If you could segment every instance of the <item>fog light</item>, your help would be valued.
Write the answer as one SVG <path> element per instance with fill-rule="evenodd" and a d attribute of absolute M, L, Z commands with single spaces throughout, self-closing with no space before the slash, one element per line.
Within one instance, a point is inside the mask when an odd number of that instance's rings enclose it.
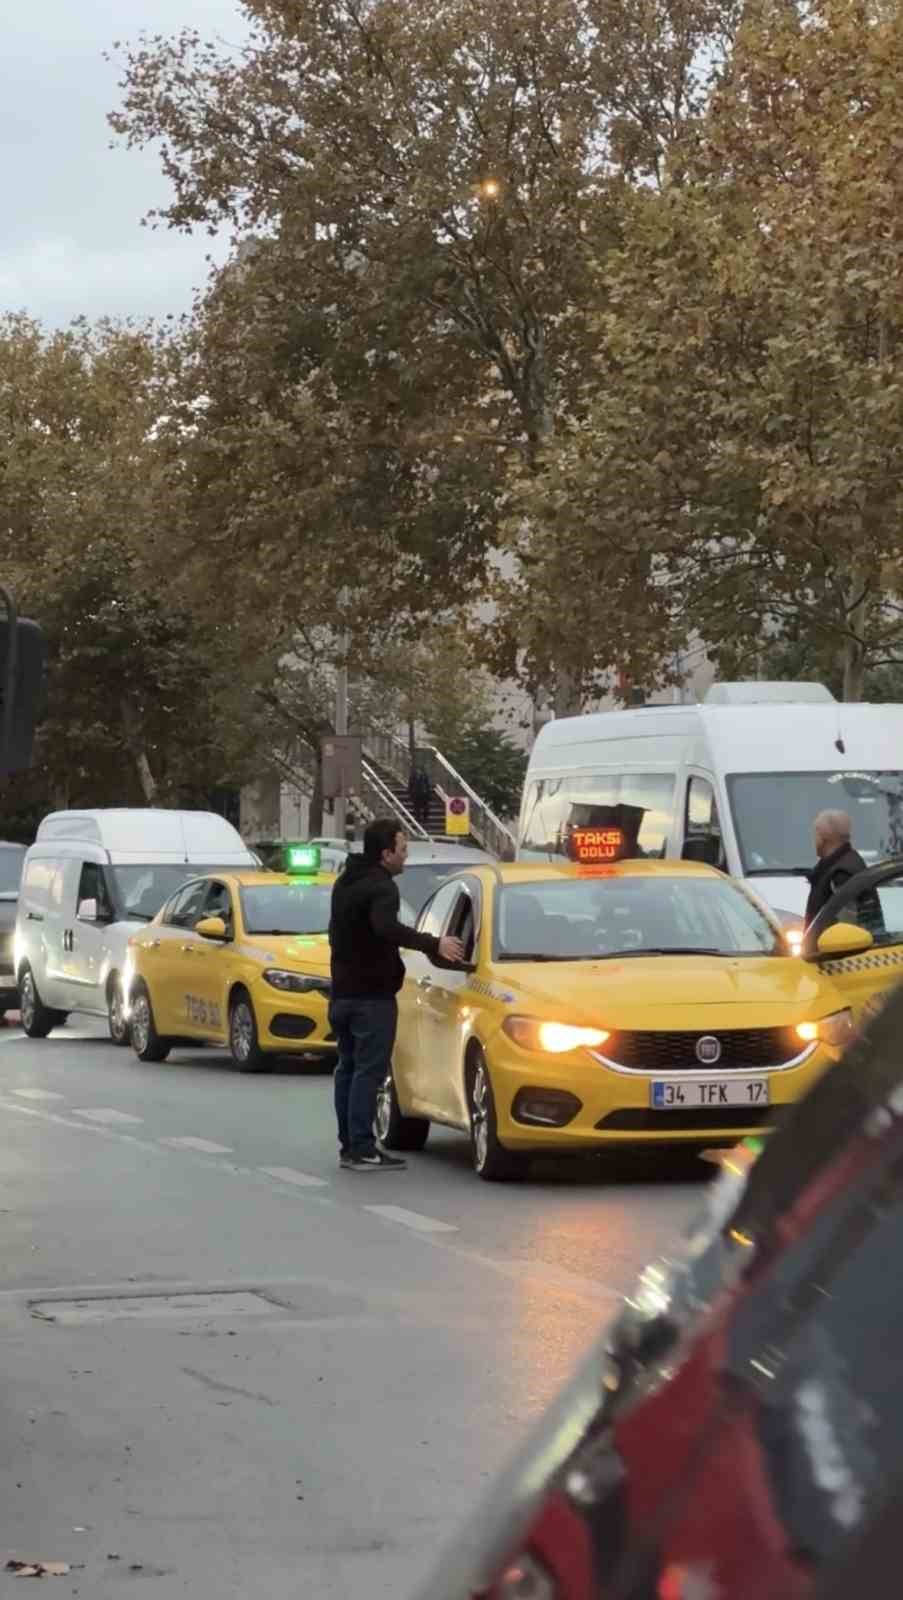
<path fill-rule="evenodd" d="M 571 1122 L 581 1109 L 581 1103 L 577 1097 L 567 1091 L 555 1089 L 523 1088 L 517 1092 L 512 1105 L 512 1117 L 519 1122 L 534 1125 L 561 1127 Z"/>

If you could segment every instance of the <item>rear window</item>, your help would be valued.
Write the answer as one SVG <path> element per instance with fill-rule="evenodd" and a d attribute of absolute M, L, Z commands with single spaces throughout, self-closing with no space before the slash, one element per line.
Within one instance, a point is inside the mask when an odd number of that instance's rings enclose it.
<path fill-rule="evenodd" d="M 22 881 L 22 887 L 29 895 L 33 895 L 37 900 L 48 901 L 58 868 L 58 863 L 50 858 L 38 857 L 28 862 Z"/>
<path fill-rule="evenodd" d="M 332 888 L 330 884 L 294 883 L 240 888 L 243 924 L 247 934 L 293 935 L 326 933 L 329 923 Z"/>

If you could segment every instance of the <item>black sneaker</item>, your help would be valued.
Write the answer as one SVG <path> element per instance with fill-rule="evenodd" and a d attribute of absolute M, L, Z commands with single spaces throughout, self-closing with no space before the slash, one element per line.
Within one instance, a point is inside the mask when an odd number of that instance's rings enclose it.
<path fill-rule="evenodd" d="M 406 1161 L 389 1155 L 380 1149 L 370 1154 L 359 1156 L 351 1156 L 347 1164 L 349 1170 L 357 1172 L 388 1170 L 404 1170 L 407 1165 Z"/>
<path fill-rule="evenodd" d="M 350 1169 L 352 1165 L 352 1156 L 350 1150 L 346 1149 L 341 1149 L 339 1155 L 339 1165 L 341 1169 Z"/>

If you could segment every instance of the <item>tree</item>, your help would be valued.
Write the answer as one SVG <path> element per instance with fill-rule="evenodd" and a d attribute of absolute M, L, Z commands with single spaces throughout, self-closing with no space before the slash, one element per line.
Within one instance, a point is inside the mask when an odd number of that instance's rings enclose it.
<path fill-rule="evenodd" d="M 445 747 L 443 753 L 470 785 L 501 819 L 512 819 L 519 811 L 527 760 L 525 752 L 514 744 L 508 735 L 491 726 L 482 723 L 466 726 Z"/>
<path fill-rule="evenodd" d="M 216 288 L 233 310 L 224 318 L 208 305 L 204 315 L 234 408 L 203 422 L 244 481 L 230 518 L 254 540 L 272 502 L 256 468 L 275 450 L 283 469 L 275 482 L 300 497 L 331 500 L 320 539 L 326 561 L 399 569 L 414 618 L 429 614 L 435 592 L 467 602 L 500 529 L 511 461 L 537 474 L 554 433 L 582 411 L 593 354 L 587 326 L 601 304 L 599 266 L 618 237 L 623 183 L 658 177 L 666 151 L 679 147 L 704 102 L 706 70 L 733 18 L 733 6 L 704 0 L 669 0 L 641 17 L 624 0 L 456 0 L 426 11 L 419 0 L 329 0 L 301 9 L 290 0 L 245 0 L 254 31 L 245 51 L 229 55 L 188 30 L 176 39 L 146 41 L 126 54 L 122 107 L 110 120 L 131 145 L 159 141 L 174 196 L 160 217 L 179 228 L 234 226 L 251 242 L 238 273 Z M 521 666 L 519 589 L 498 584 L 497 661 L 513 671 Z M 318 444 L 312 460 L 300 429 L 309 422 Z"/>
<path fill-rule="evenodd" d="M 600 358 L 619 386 L 602 386 L 585 425 L 575 429 L 556 466 L 568 489 L 563 534 L 576 543 L 585 572 L 598 549 L 609 555 L 619 525 L 631 533 L 637 558 L 628 569 L 635 596 L 628 613 L 702 634 L 715 658 L 753 652 L 768 628 L 802 632 L 840 662 L 845 698 L 859 698 L 868 671 L 903 660 L 901 489 L 903 478 L 903 353 L 900 302 L 903 232 L 896 104 L 903 81 L 903 19 L 844 0 L 820 0 L 803 10 L 775 2 L 750 8 L 694 152 L 674 185 L 634 197 L 621 251 L 608 262 L 609 309 L 599 324 Z M 644 570 L 648 577 L 647 603 L 638 598 Z"/>
<path fill-rule="evenodd" d="M 268 671 L 267 651 L 259 650 L 249 662 L 239 646 L 237 623 L 217 593 L 192 591 L 177 555 L 188 538 L 180 526 L 185 510 L 180 462 L 162 441 L 159 426 L 167 395 L 165 350 L 148 329 L 81 326 L 49 336 L 26 318 L 7 318 L 0 326 L 0 562 L 24 606 L 41 621 L 49 639 L 49 714 L 40 734 L 30 792 L 37 782 L 47 803 L 166 803 L 202 800 L 212 785 L 238 780 L 254 758 L 253 714 L 249 696 L 255 670 Z M 235 674 L 236 660 L 246 661 L 244 673 Z"/>

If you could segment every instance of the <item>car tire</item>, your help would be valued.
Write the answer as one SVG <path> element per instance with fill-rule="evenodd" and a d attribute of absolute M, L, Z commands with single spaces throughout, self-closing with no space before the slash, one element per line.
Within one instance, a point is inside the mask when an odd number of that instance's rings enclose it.
<path fill-rule="evenodd" d="M 23 1030 L 28 1037 L 34 1039 L 45 1039 L 54 1028 L 63 1024 L 67 1018 L 67 1013 L 47 1007 L 42 1003 L 32 969 L 26 964 L 22 969 L 19 978 L 20 1014 Z"/>
<path fill-rule="evenodd" d="M 430 1132 L 430 1121 L 422 1118 L 406 1116 L 400 1111 L 393 1076 L 390 1069 L 378 1091 L 375 1125 L 375 1132 L 380 1144 L 391 1150 L 418 1151 L 424 1148 Z"/>
<path fill-rule="evenodd" d="M 269 1070 L 271 1063 L 267 1055 L 260 1047 L 258 1030 L 252 1001 L 246 990 L 238 990 L 232 997 L 229 1015 L 229 1042 L 232 1059 L 243 1073 L 259 1073 Z"/>
<path fill-rule="evenodd" d="M 144 1062 L 161 1062 L 167 1059 L 172 1047 L 172 1041 L 159 1035 L 157 1031 L 149 992 L 145 984 L 140 984 L 134 991 L 132 1002 L 130 1031 L 132 1047 L 138 1059 Z"/>
<path fill-rule="evenodd" d="M 111 1041 L 118 1047 L 127 1047 L 131 1041 L 131 1033 L 129 1021 L 125 1014 L 125 1000 L 119 975 L 114 975 L 108 985 L 108 1028 Z"/>
<path fill-rule="evenodd" d="M 509 1180 L 523 1171 L 526 1163 L 524 1157 L 506 1149 L 498 1140 L 495 1101 L 487 1062 L 482 1050 L 474 1050 L 470 1059 L 467 1080 L 472 1159 L 475 1172 L 482 1180 L 493 1182 Z"/>

